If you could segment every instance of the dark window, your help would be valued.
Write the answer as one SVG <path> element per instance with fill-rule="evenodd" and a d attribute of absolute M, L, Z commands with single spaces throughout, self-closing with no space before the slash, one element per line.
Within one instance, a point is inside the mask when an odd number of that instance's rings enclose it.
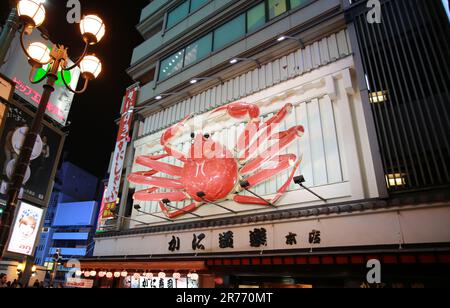
<path fill-rule="evenodd" d="M 214 35 L 214 50 L 219 49 L 232 42 L 244 36 L 246 32 L 245 19 L 245 15 L 243 14 L 234 19 L 215 30 Z"/>
<path fill-rule="evenodd" d="M 187 17 L 189 13 L 189 1 L 186 1 L 168 13 L 167 22 L 167 28 L 170 28 Z"/>
<path fill-rule="evenodd" d="M 184 49 L 180 51 L 161 61 L 161 65 L 160 69 L 159 80 L 161 80 L 166 78 L 172 75 L 178 71 L 183 67 Z"/>
<path fill-rule="evenodd" d="M 191 0 L 191 3 L 190 12 L 194 12 L 195 11 L 208 2 L 210 0 Z"/>
<path fill-rule="evenodd" d="M 282 14 L 287 11 L 287 5 L 286 0 L 268 0 L 268 5 L 269 19 L 272 19 Z"/>
<path fill-rule="evenodd" d="M 248 11 L 247 12 L 247 32 L 251 32 L 259 28 L 265 24 L 266 22 L 266 14 L 265 3 L 263 2 Z"/>
<path fill-rule="evenodd" d="M 190 45 L 186 48 L 184 65 L 186 66 L 195 62 L 205 57 L 211 52 L 212 48 L 212 33 L 209 33 L 209 34 L 196 41 Z"/>
<path fill-rule="evenodd" d="M 290 0 L 290 8 L 292 9 L 297 7 L 305 3 L 308 0 Z"/>

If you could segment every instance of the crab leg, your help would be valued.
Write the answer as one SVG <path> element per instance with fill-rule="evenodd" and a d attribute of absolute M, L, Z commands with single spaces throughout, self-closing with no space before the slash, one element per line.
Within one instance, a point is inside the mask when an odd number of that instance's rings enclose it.
<path fill-rule="evenodd" d="M 271 160 L 278 164 L 272 168 L 267 168 L 260 171 L 246 179 L 250 184 L 249 188 L 252 188 L 274 176 L 288 169 L 293 166 L 293 164 L 297 159 L 296 155 L 292 154 L 285 155 L 281 155 Z"/>
<path fill-rule="evenodd" d="M 243 118 L 247 116 L 250 118 L 250 122 L 246 126 L 243 132 L 238 139 L 236 150 L 238 153 L 246 149 L 250 146 L 250 142 L 255 134 L 259 130 L 260 120 L 259 118 L 260 114 L 260 110 L 258 106 L 254 104 L 250 103 L 240 102 L 236 102 L 231 104 L 217 108 L 210 113 L 213 115 L 217 113 L 225 111 L 228 115 L 234 118 L 239 119 Z"/>
<path fill-rule="evenodd" d="M 177 190 L 180 190 L 184 188 L 184 186 L 181 182 L 181 181 L 174 179 L 157 177 L 147 176 L 146 173 L 133 173 L 128 176 L 128 180 L 132 183 L 140 185 L 148 185 L 160 188 L 165 188 Z"/>
<path fill-rule="evenodd" d="M 248 174 L 256 170 L 262 166 L 266 162 L 272 159 L 276 156 L 283 150 L 287 147 L 297 138 L 303 136 L 304 132 L 304 128 L 301 126 L 296 126 L 286 131 L 272 135 L 269 139 L 280 139 L 277 143 L 271 146 L 265 151 L 245 165 L 240 172 L 243 175 Z"/>
<path fill-rule="evenodd" d="M 172 148 L 170 142 L 181 134 L 183 133 L 183 128 L 188 120 L 192 118 L 192 115 L 188 115 L 188 116 L 178 123 L 165 131 L 161 138 L 161 144 L 164 148 L 164 149 L 169 155 L 174 157 L 184 162 L 186 161 L 186 158 L 184 154 Z"/>
<path fill-rule="evenodd" d="M 136 163 L 153 169 L 154 171 L 163 172 L 167 174 L 172 176 L 181 177 L 183 173 L 183 169 L 180 167 L 172 165 L 167 163 L 161 162 L 154 160 L 152 156 L 141 156 L 136 159 Z"/>
<path fill-rule="evenodd" d="M 201 202 L 200 204 L 195 202 L 181 209 L 170 212 L 167 207 L 164 203 L 160 201 L 159 203 L 160 207 L 163 212 L 167 217 L 172 219 L 184 215 L 189 214 L 200 217 L 200 216 L 197 215 L 192 213 L 193 212 L 199 208 L 202 204 Z"/>
<path fill-rule="evenodd" d="M 175 192 L 157 193 L 153 193 L 159 189 L 159 187 L 152 187 L 152 188 L 136 192 L 133 197 L 135 201 L 159 201 L 164 199 L 168 199 L 172 201 L 183 201 L 187 198 L 185 194 L 182 192 Z"/>
<path fill-rule="evenodd" d="M 260 131 L 262 132 L 255 142 L 254 141 L 250 147 L 246 143 L 245 153 L 238 159 L 241 161 L 245 160 L 252 156 L 252 155 L 258 148 L 260 146 L 271 136 L 273 129 L 277 127 L 286 117 L 293 109 L 293 104 L 286 104 L 277 114 L 268 120 L 257 128 L 255 132 Z M 246 137 L 244 142 L 249 142 L 253 136 Z M 241 151 L 242 149 L 237 148 Z"/>
<path fill-rule="evenodd" d="M 288 179 L 285 183 L 277 192 L 276 196 L 269 201 L 269 199 L 267 202 L 258 198 L 250 196 L 246 196 L 236 195 L 233 199 L 235 202 L 243 204 L 261 205 L 266 206 L 270 206 L 270 204 L 275 204 L 283 195 L 289 187 L 298 168 L 299 168 L 301 161 L 297 161 Z"/>

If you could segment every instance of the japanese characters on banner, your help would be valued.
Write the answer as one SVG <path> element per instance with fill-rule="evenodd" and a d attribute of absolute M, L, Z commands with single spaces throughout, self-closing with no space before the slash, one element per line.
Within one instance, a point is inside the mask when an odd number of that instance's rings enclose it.
<path fill-rule="evenodd" d="M 139 85 L 137 84 L 127 89 L 123 107 L 121 111 L 121 118 L 118 135 L 108 185 L 103 198 L 99 219 L 100 220 L 99 227 L 100 230 L 108 219 L 114 218 L 112 211 L 115 207 L 117 202 L 121 180 L 122 171 L 128 142 L 129 142 L 130 126 L 132 125 L 133 109 L 136 103 L 139 89 Z"/>
<path fill-rule="evenodd" d="M 150 278 L 129 276 L 124 279 L 124 288 L 141 289 L 153 289 L 157 288 L 164 289 L 194 289 L 199 288 L 199 284 L 198 280 L 195 280 L 188 277 L 181 277 L 176 279 L 171 277 L 162 278 L 156 277 Z"/>
<path fill-rule="evenodd" d="M 9 252 L 30 256 L 33 255 L 33 251 L 35 246 L 38 230 L 40 227 L 43 213 L 43 209 L 36 207 L 26 203 L 22 202 L 18 211 L 14 225 L 13 230 L 7 250 Z"/>
<path fill-rule="evenodd" d="M 73 288 L 84 288 L 89 289 L 93 287 L 94 280 L 83 279 L 73 278 L 68 278 L 65 283 L 66 287 Z"/>

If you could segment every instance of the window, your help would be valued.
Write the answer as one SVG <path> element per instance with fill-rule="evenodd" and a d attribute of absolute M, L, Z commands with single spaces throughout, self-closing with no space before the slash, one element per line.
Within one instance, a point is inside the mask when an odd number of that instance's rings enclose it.
<path fill-rule="evenodd" d="M 166 78 L 172 75 L 178 71 L 183 67 L 184 49 L 180 51 L 161 61 L 160 68 L 159 80 L 165 79 Z"/>
<path fill-rule="evenodd" d="M 183 20 L 188 17 L 189 13 L 191 13 L 197 10 L 209 1 L 210 0 L 186 0 L 186 1 L 168 13 L 167 22 L 166 28 L 170 28 L 172 27 Z"/>
<path fill-rule="evenodd" d="M 287 7 L 286 0 L 268 0 L 268 5 L 269 19 L 272 19 L 282 14 L 287 11 Z"/>
<path fill-rule="evenodd" d="M 291 9 L 295 8 L 305 3 L 308 0 L 290 0 L 290 5 Z"/>
<path fill-rule="evenodd" d="M 210 0 L 191 0 L 191 3 L 190 12 L 193 12 L 200 8 L 202 6 Z"/>
<path fill-rule="evenodd" d="M 266 18 L 265 3 L 263 2 L 248 11 L 247 12 L 247 32 L 251 32 L 257 29 L 263 25 L 264 25 L 266 21 Z"/>
<path fill-rule="evenodd" d="M 189 13 L 189 9 L 190 1 L 186 1 L 168 13 L 167 24 L 167 28 L 170 28 L 187 17 Z"/>
<path fill-rule="evenodd" d="M 246 31 L 245 22 L 245 15 L 243 14 L 220 27 L 214 33 L 214 50 L 219 49 L 245 35 Z"/>
<path fill-rule="evenodd" d="M 198 40 L 190 45 L 186 48 L 184 65 L 186 66 L 196 62 L 196 61 L 205 57 L 211 52 L 212 48 L 212 33 L 209 33 L 209 34 Z"/>

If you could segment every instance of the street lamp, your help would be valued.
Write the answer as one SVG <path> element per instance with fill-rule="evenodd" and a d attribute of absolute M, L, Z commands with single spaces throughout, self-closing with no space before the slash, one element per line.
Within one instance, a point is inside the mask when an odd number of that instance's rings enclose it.
<path fill-rule="evenodd" d="M 101 61 L 94 55 L 88 55 L 88 47 L 100 42 L 105 33 L 105 26 L 102 20 L 94 15 L 87 15 L 80 21 L 80 32 L 85 45 L 82 55 L 77 59 L 73 65 L 69 66 L 68 48 L 55 43 L 50 50 L 45 44 L 34 42 L 25 47 L 25 35 L 30 35 L 35 28 L 43 23 L 45 19 L 45 9 L 41 0 L 20 0 L 17 4 L 17 13 L 23 26 L 20 37 L 21 46 L 31 65 L 30 77 L 34 75 L 35 71 L 48 63 L 50 67 L 46 74 L 38 80 L 29 79 L 32 84 L 37 84 L 47 79 L 37 112 L 23 144 L 14 172 L 8 193 L 8 200 L 4 214 L 1 218 L 0 231 L 0 259 L 3 258 L 6 243 L 9 237 L 10 229 L 18 201 L 19 194 L 35 143 L 38 135 L 42 129 L 42 123 L 50 97 L 54 90 L 54 85 L 58 78 L 58 71 L 70 71 L 79 66 L 85 84 L 81 90 L 72 89 L 65 79 L 64 73 L 60 74 L 63 82 L 69 91 L 77 94 L 82 93 L 87 89 L 89 81 L 98 77 L 102 69 Z"/>
<path fill-rule="evenodd" d="M 46 11 L 43 3 L 39 0 L 20 0 L 17 4 L 17 12 L 20 17 L 25 20 L 25 24 L 30 26 L 32 28 L 38 27 L 42 25 L 45 19 Z"/>

